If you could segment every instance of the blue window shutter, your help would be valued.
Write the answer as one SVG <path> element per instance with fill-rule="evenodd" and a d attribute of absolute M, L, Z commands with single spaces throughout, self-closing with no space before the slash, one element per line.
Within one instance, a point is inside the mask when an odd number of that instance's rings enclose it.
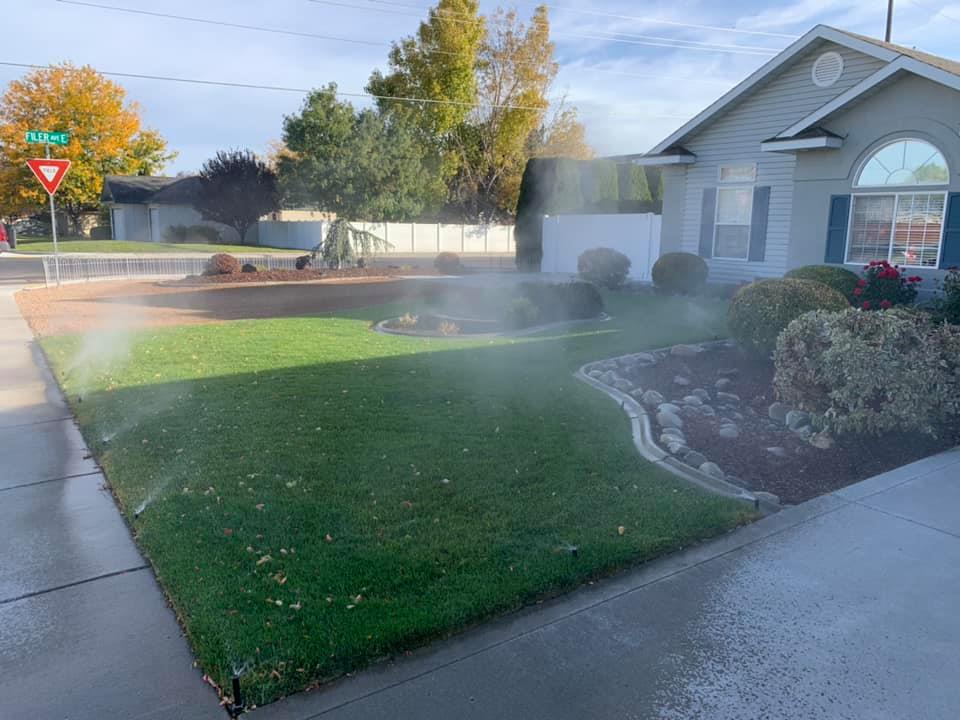
<path fill-rule="evenodd" d="M 832 195 L 830 201 L 825 257 L 825 263 L 834 264 L 843 264 L 845 257 L 851 195 Z"/>
<path fill-rule="evenodd" d="M 949 193 L 943 237 L 943 246 L 941 250 L 941 256 L 940 267 L 944 269 L 960 265 L 960 193 Z"/>
<path fill-rule="evenodd" d="M 716 188 L 704 188 L 702 198 L 702 204 L 700 225 L 699 256 L 706 258 L 711 258 L 712 254 L 715 216 L 716 212 L 716 198 L 717 192 Z"/>
<path fill-rule="evenodd" d="M 749 243 L 749 252 L 748 257 L 749 261 L 762 262 L 765 258 L 765 252 L 769 209 L 770 189 L 769 185 L 754 188 Z"/>

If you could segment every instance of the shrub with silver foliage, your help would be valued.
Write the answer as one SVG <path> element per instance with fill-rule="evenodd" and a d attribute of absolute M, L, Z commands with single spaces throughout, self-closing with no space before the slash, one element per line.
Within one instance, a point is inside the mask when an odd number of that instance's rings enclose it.
<path fill-rule="evenodd" d="M 851 309 L 842 312 L 816 311 L 805 314 L 790 323 L 779 337 L 775 353 L 775 389 L 780 400 L 810 412 L 815 426 L 839 433 L 880 433 L 899 430 L 940 435 L 960 421 L 960 329 L 943 324 L 934 326 L 923 314 L 899 311 L 865 312 Z"/>

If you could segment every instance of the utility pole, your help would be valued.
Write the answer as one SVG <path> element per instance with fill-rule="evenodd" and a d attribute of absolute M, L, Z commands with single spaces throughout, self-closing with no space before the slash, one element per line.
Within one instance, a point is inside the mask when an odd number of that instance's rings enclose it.
<path fill-rule="evenodd" d="M 891 42 L 892 27 L 894 0 L 888 0 L 887 7 L 885 38 L 885 42 Z"/>

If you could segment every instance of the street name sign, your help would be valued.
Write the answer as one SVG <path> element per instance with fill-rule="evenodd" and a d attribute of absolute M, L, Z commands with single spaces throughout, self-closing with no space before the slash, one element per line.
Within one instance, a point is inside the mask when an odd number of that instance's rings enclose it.
<path fill-rule="evenodd" d="M 43 144 L 65 146 L 69 144 L 70 136 L 69 132 L 51 132 L 30 130 L 25 133 L 26 143 L 31 144 Z"/>

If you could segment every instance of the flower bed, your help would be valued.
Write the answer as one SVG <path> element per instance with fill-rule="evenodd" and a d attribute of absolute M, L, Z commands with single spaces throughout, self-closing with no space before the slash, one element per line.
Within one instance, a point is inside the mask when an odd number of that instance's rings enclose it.
<path fill-rule="evenodd" d="M 245 272 L 227 273 L 214 275 L 190 276 L 175 282 L 186 285 L 279 282 L 299 282 L 336 279 L 390 277 L 400 274 L 400 270 L 388 268 L 346 268 L 337 270 L 317 270 L 311 269 L 291 270 L 285 269 L 263 270 L 255 272 Z"/>
<path fill-rule="evenodd" d="M 763 491 L 777 496 L 783 504 L 800 502 L 957 445 L 957 436 L 936 438 L 916 433 L 891 433 L 877 436 L 845 434 L 835 438 L 813 431 L 807 415 L 776 401 L 772 387 L 773 369 L 771 364 L 747 358 L 727 342 L 700 346 L 676 346 L 668 351 L 641 353 L 591 364 L 583 369 L 590 377 L 636 399 L 648 412 L 653 436 L 660 448 L 690 467 L 754 492 Z"/>

